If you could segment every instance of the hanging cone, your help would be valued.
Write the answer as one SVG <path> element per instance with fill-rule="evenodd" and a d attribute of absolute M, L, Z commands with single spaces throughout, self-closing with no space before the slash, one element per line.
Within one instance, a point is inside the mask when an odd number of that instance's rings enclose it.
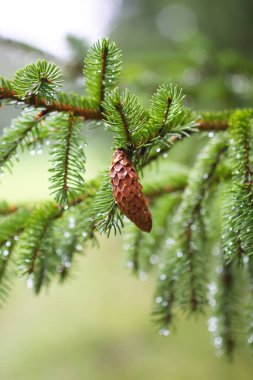
<path fill-rule="evenodd" d="M 139 181 L 139 178 L 132 163 L 128 158 L 124 150 L 117 149 L 114 153 L 112 159 L 112 164 L 110 169 L 111 185 L 112 183 L 113 194 L 119 208 L 122 212 L 125 215 L 139 228 L 143 231 L 150 232 L 152 228 L 152 220 L 151 213 L 149 212 L 146 200 L 142 192 L 142 186 Z"/>

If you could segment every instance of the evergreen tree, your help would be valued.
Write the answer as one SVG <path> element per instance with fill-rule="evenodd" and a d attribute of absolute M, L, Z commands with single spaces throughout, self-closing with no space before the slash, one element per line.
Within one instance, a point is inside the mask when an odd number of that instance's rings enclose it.
<path fill-rule="evenodd" d="M 121 74 L 121 52 L 113 42 L 103 38 L 88 51 L 84 66 L 84 95 L 62 92 L 63 76 L 58 66 L 45 60 L 30 64 L 17 71 L 12 81 L 0 77 L 0 106 L 17 105 L 22 113 L 5 131 L 0 141 L 0 171 L 10 170 L 23 151 L 50 142 L 50 190 L 56 200 L 35 204 L 11 205 L 4 201 L 0 203 L 0 302 L 5 301 L 15 275 L 23 276 L 37 294 L 55 278 L 62 281 L 68 278 L 72 262 L 90 240 L 95 240 L 97 233 L 104 234 L 126 232 L 128 262 L 134 273 L 141 277 L 156 268 L 157 283 L 154 299 L 153 315 L 162 335 L 168 336 L 179 311 L 192 314 L 202 313 L 210 304 L 215 315 L 209 319 L 209 330 L 214 333 L 214 344 L 230 356 L 243 340 L 253 347 L 253 299 L 252 295 L 253 269 L 252 251 L 253 246 L 252 139 L 253 109 L 242 109 L 200 114 L 185 107 L 183 91 L 174 86 L 165 84 L 160 86 L 153 95 L 148 109 L 143 108 L 135 95 L 117 88 Z M 83 127 L 95 121 L 113 136 L 112 164 L 101 175 L 90 181 L 85 181 L 85 142 L 81 133 Z M 172 148 L 196 134 L 200 135 L 203 147 L 190 172 L 186 166 L 168 163 L 166 159 Z M 149 176 L 150 167 L 155 163 L 159 169 L 157 176 Z"/>

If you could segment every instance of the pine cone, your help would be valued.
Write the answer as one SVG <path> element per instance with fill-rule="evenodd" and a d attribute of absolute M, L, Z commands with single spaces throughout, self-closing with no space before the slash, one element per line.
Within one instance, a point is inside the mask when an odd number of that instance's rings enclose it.
<path fill-rule="evenodd" d="M 152 220 L 151 213 L 149 212 L 146 200 L 142 192 L 142 186 L 139 181 L 139 178 L 132 163 L 128 158 L 124 150 L 117 149 L 114 153 L 112 159 L 112 164 L 110 169 L 111 185 L 112 183 L 113 194 L 119 208 L 122 212 L 125 215 L 138 227 L 143 231 L 150 232 L 152 228 Z"/>

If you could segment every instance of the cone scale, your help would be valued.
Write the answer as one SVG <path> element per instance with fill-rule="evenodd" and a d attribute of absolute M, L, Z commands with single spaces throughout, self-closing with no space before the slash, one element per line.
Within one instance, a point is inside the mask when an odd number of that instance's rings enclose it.
<path fill-rule="evenodd" d="M 147 202 L 142 191 L 142 186 L 139 181 L 139 178 L 132 163 L 127 156 L 126 151 L 118 149 L 113 153 L 112 162 L 110 170 L 110 175 L 113 193 L 116 203 L 123 214 L 129 219 L 140 229 L 145 232 L 150 232 L 152 228 L 152 219 L 151 214 L 148 208 Z"/>

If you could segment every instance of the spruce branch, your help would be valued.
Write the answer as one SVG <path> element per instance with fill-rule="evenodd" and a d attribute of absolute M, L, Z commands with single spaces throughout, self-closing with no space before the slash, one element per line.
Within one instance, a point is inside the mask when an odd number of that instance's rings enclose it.
<path fill-rule="evenodd" d="M 9 104 L 17 104 L 31 106 L 35 108 L 40 108 L 44 109 L 48 112 L 67 112 L 74 115 L 74 116 L 78 116 L 88 120 L 102 120 L 102 114 L 98 110 L 94 108 L 94 103 L 90 100 L 85 97 L 78 95 L 74 93 L 66 93 L 62 92 L 58 94 L 54 97 L 54 101 L 48 103 L 45 98 L 42 98 L 35 95 L 29 96 L 24 97 L 26 98 L 19 97 L 17 93 L 12 88 L 10 82 L 0 77 L 0 106 L 2 102 Z M 2 84 L 7 83 L 7 86 Z"/>
<path fill-rule="evenodd" d="M 113 196 L 111 184 L 110 182 L 109 171 L 105 171 L 101 176 L 101 183 L 98 190 L 94 200 L 93 208 L 92 212 L 94 224 L 95 229 L 99 231 L 101 235 L 102 234 L 106 233 L 109 238 L 111 231 L 113 229 L 115 236 L 117 232 L 120 232 L 123 225 L 123 217 L 117 206 L 117 205 Z"/>
<path fill-rule="evenodd" d="M 209 330 L 214 334 L 214 345 L 217 350 L 225 353 L 231 359 L 237 346 L 242 342 L 245 319 L 243 315 L 244 305 L 243 307 L 244 282 L 242 274 L 236 266 L 234 262 L 223 262 L 216 268 L 219 275 L 217 285 L 213 282 L 212 287 L 212 296 L 215 301 L 214 304 L 215 314 L 209 321 Z"/>
<path fill-rule="evenodd" d="M 0 106 L 1 108 L 2 104 L 13 101 L 12 96 L 13 98 L 14 91 L 12 87 L 11 81 L 8 80 L 0 76 Z"/>
<path fill-rule="evenodd" d="M 63 85 L 63 75 L 61 71 L 57 65 L 53 63 L 49 62 L 45 60 L 40 60 L 36 64 L 32 63 L 17 71 L 12 83 L 12 86 L 17 95 L 22 98 L 28 96 L 32 96 L 43 97 L 47 102 L 54 98 L 55 96 L 60 90 Z"/>
<path fill-rule="evenodd" d="M 230 131 L 231 136 L 229 148 L 229 155 L 231 164 L 233 168 L 232 175 L 232 187 L 230 191 L 231 195 L 228 196 L 229 201 L 225 205 L 225 215 L 228 220 L 226 228 L 224 226 L 224 252 L 227 260 L 232 260 L 236 257 L 241 260 L 240 252 L 246 255 L 251 255 L 253 247 L 253 238 L 252 234 L 253 228 L 253 201 L 251 165 L 250 159 L 252 148 L 250 144 L 252 136 L 251 132 L 253 116 L 252 112 L 247 110 L 239 110 L 232 115 L 230 121 L 232 125 Z M 240 249 L 238 255 L 238 246 Z"/>
<path fill-rule="evenodd" d="M 0 77 L 0 105 L 15 105 L 25 109 L 6 131 L 0 141 L 0 166 L 10 168 L 20 152 L 43 144 L 50 145 L 51 164 L 51 185 L 56 201 L 29 205 L 10 205 L 4 201 L 0 202 L 0 303 L 4 300 L 12 286 L 11 281 L 16 272 L 26 276 L 28 287 L 33 287 L 36 293 L 55 278 L 62 282 L 70 276 L 77 255 L 85 251 L 87 241 L 95 241 L 96 231 L 108 234 L 121 232 L 124 226 L 123 213 L 140 228 L 129 225 L 127 250 L 129 266 L 144 279 L 151 268 L 158 268 L 158 281 L 155 293 L 154 317 L 161 327 L 160 334 L 167 336 L 179 309 L 191 313 L 202 312 L 207 303 L 207 288 L 212 294 L 208 304 L 215 307 L 216 316 L 210 319 L 210 330 L 215 332 L 214 344 L 230 355 L 244 338 L 251 346 L 253 341 L 252 319 L 252 272 L 253 229 L 252 158 L 252 109 L 204 113 L 198 113 L 184 107 L 182 91 L 171 85 L 161 85 L 152 97 L 150 108 L 146 110 L 140 105 L 136 96 L 126 91 L 120 92 L 117 87 L 121 69 L 121 54 L 115 44 L 104 38 L 91 48 L 85 61 L 85 87 L 87 96 L 61 92 L 62 76 L 60 69 L 54 64 L 43 60 L 18 70 L 12 82 Z M 100 120 L 107 130 L 113 133 L 113 163 L 110 170 L 84 185 L 83 175 L 85 166 L 84 143 L 81 130 L 85 121 Z M 178 167 L 158 158 L 166 155 L 174 145 L 187 137 L 200 132 L 212 138 L 197 159 L 193 169 Z M 222 193 L 223 204 L 221 222 L 221 248 L 220 263 L 216 270 L 219 275 L 218 284 L 208 283 L 213 274 L 208 250 L 213 238 L 208 228 L 214 215 L 205 210 L 219 208 L 220 192 L 215 190 L 225 189 Z M 148 165 L 157 160 L 157 176 L 152 174 Z M 144 178 L 144 192 L 139 179 L 141 174 Z M 218 235 L 219 220 L 214 228 Z M 145 235 L 140 229 L 151 233 Z"/>
<path fill-rule="evenodd" d="M 159 157 L 167 153 L 172 147 L 175 143 L 189 136 L 193 133 L 197 131 L 196 127 L 197 119 L 196 114 L 189 110 L 184 108 L 182 108 L 180 112 L 171 117 L 171 121 L 167 129 L 164 126 L 162 132 L 159 128 L 158 130 L 153 130 L 150 140 L 146 142 L 146 148 L 148 151 L 148 153 L 144 159 L 142 165 L 144 166 L 148 165 Z M 176 107 L 179 107 L 178 103 Z"/>
<path fill-rule="evenodd" d="M 69 93 L 69 94 L 62 92 L 55 95 L 54 99 L 49 105 L 43 97 L 39 97 L 35 95 L 31 96 L 27 96 L 24 98 L 20 97 L 17 92 L 13 89 L 12 82 L 0 77 L 0 102 L 10 102 L 10 104 L 16 103 L 28 105 L 37 108 L 39 107 L 44 108 L 49 112 L 68 112 L 77 116 L 79 116 L 87 120 L 102 120 L 103 116 L 100 110 L 97 109 L 94 100 L 83 97 L 74 93 Z M 204 113 L 200 119 L 196 121 L 195 126 L 200 131 L 221 131 L 229 128 L 229 124 L 228 120 L 229 116 L 232 112 L 225 112 L 221 113 Z"/>
<path fill-rule="evenodd" d="M 160 135 L 166 135 L 175 125 L 180 124 L 184 116 L 184 109 L 182 104 L 184 97 L 182 94 L 182 89 L 178 90 L 176 86 L 174 87 L 171 85 L 161 85 L 158 89 L 153 96 L 151 100 L 151 107 L 149 112 L 150 116 L 149 121 L 151 132 L 155 136 Z"/>
<path fill-rule="evenodd" d="M 18 210 L 13 211 L 13 207 L 11 214 L 7 216 L 4 221 L 1 221 L 0 226 L 0 306 L 4 303 L 12 287 L 13 280 L 16 273 L 16 269 L 15 260 L 13 259 L 13 255 L 15 252 L 16 244 L 19 238 L 19 234 L 23 231 L 24 227 L 25 227 L 29 212 L 26 208 L 22 208 Z"/>
<path fill-rule="evenodd" d="M 47 285 L 50 281 L 50 277 L 55 271 L 55 262 L 59 261 L 52 249 L 51 232 L 52 226 L 52 222 L 62 215 L 63 209 L 56 207 L 52 202 L 47 202 L 35 209 L 35 210 L 31 215 L 27 223 L 27 227 L 21 237 L 21 254 L 19 260 L 19 273 L 23 275 L 27 275 L 28 286 L 34 287 L 35 294 L 39 292 L 43 284 Z"/>
<path fill-rule="evenodd" d="M 234 111 L 237 111 L 235 110 L 224 110 L 226 111 L 210 112 L 202 112 L 196 124 L 199 130 L 204 131 L 215 131 L 213 132 L 223 131 L 229 128 L 230 122 L 230 118 Z"/>
<path fill-rule="evenodd" d="M 97 109 L 103 110 L 103 106 L 102 104 L 105 98 L 105 95 L 111 91 L 117 86 L 121 72 L 121 57 L 122 55 L 120 51 L 117 47 L 115 43 L 111 42 L 107 39 L 103 38 L 102 40 L 93 45 L 89 51 L 85 60 L 84 71 L 84 77 L 85 75 L 84 83 L 86 91 L 89 96 L 95 103 Z"/>
<path fill-rule="evenodd" d="M 55 196 L 56 201 L 60 204 L 67 205 L 70 199 L 74 199 L 77 194 L 82 192 L 84 183 L 83 174 L 85 170 L 84 140 L 80 133 L 80 128 L 76 119 L 72 116 L 63 113 L 60 117 L 57 116 L 51 123 L 56 130 L 53 139 L 53 143 L 51 148 L 52 166 L 49 170 L 52 174 L 50 178 L 51 185 L 49 188 Z"/>
<path fill-rule="evenodd" d="M 47 114 L 47 111 L 43 110 L 38 113 L 38 110 L 31 110 L 27 111 L 23 111 L 22 115 L 16 119 L 14 119 L 10 127 L 6 129 L 4 134 L 0 140 L 0 168 L 6 167 L 10 170 L 12 163 L 12 157 L 18 159 L 18 150 L 22 151 L 26 148 L 30 146 L 31 142 L 39 138 L 39 128 L 40 124 Z"/>
<path fill-rule="evenodd" d="M 49 112 L 67 112 L 83 118 L 87 120 L 102 120 L 103 116 L 100 110 L 96 109 L 96 103 L 89 98 L 78 96 L 74 93 L 73 94 L 69 93 L 69 94 L 62 92 L 55 96 L 55 100 L 48 104 L 44 98 L 39 98 L 36 96 L 28 96 L 23 99 L 13 90 L 11 82 L 6 79 L 0 77 L 0 102 L 10 102 L 10 104 L 16 103 L 28 105 L 36 108 L 40 107 L 44 108 Z M 204 117 L 196 121 L 195 126 L 199 131 L 221 131 L 229 128 L 229 124 L 227 120 L 222 120 L 219 113 L 209 114 L 203 114 Z M 228 118 L 226 113 L 226 119 Z"/>
<path fill-rule="evenodd" d="M 246 303 L 246 337 L 247 343 L 250 347 L 252 351 L 253 347 L 253 299 L 252 295 L 253 287 L 253 255 L 249 256 L 248 261 L 248 263 L 246 259 L 246 264 L 248 285 Z"/>
<path fill-rule="evenodd" d="M 106 129 L 114 133 L 115 148 L 120 148 L 120 147 L 133 150 L 133 149 L 141 144 L 144 138 L 144 130 L 146 121 L 147 121 L 145 113 L 143 109 L 139 104 L 135 95 L 130 95 L 127 89 L 121 96 L 119 90 L 115 90 L 108 96 L 103 104 L 104 114 L 104 120 L 106 125 Z"/>
<path fill-rule="evenodd" d="M 8 247 L 2 247 L 1 245 L 0 256 L 0 309 L 6 301 L 12 287 L 15 274 L 16 274 L 14 268 L 13 270 L 14 264 L 14 263 L 12 259 L 12 254 L 15 247 L 15 241 L 13 241 L 11 245 L 7 248 Z"/>
<path fill-rule="evenodd" d="M 205 147 L 191 173 L 188 184 L 185 190 L 182 202 L 175 218 L 174 228 L 174 232 L 172 240 L 173 244 L 169 248 L 167 263 L 160 273 L 156 293 L 156 298 L 162 299 L 173 298 L 173 305 L 176 304 L 183 310 L 194 312 L 201 311 L 206 303 L 206 292 L 207 284 L 206 269 L 207 259 L 203 254 L 203 242 L 202 238 L 203 234 L 202 229 L 203 225 L 202 221 L 201 206 L 204 198 L 207 194 L 217 166 L 222 156 L 226 149 L 226 141 L 224 136 L 217 136 Z M 166 307 L 171 308 L 170 303 L 166 306 L 155 303 L 155 313 L 162 322 L 162 328 L 166 328 L 167 315 L 171 315 L 172 311 L 167 312 Z M 173 289 L 173 297 L 169 292 Z M 173 279 L 173 287 L 171 282 Z"/>

